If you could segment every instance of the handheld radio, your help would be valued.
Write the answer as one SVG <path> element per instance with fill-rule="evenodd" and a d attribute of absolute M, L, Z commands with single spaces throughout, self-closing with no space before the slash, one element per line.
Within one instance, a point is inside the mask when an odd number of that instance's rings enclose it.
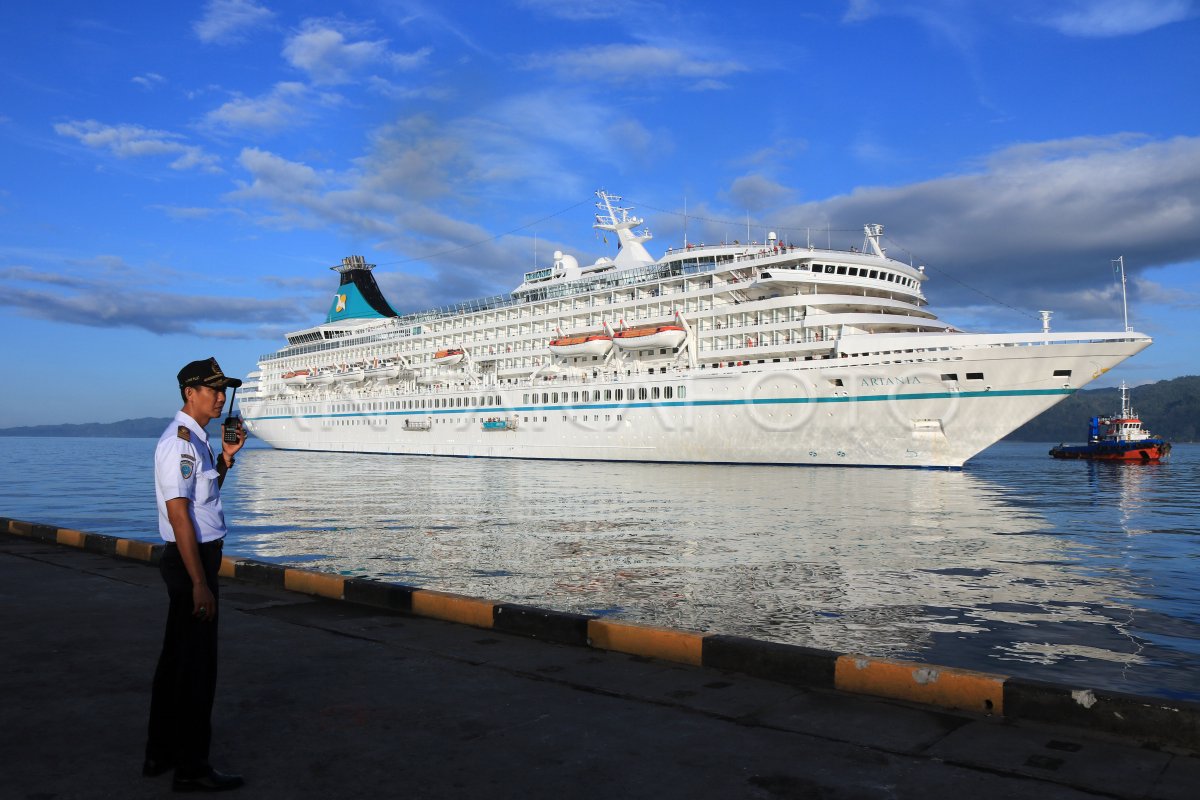
<path fill-rule="evenodd" d="M 234 402 L 236 398 L 237 387 L 234 387 L 230 402 L 230 413 L 223 423 L 222 428 L 223 433 L 222 438 L 224 443 L 236 444 L 239 439 L 240 420 L 234 414 Z"/>

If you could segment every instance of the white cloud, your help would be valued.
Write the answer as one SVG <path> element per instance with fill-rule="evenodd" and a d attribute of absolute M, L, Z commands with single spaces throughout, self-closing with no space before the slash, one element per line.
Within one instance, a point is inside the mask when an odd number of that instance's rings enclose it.
<path fill-rule="evenodd" d="M 489 165 L 489 170 L 504 164 L 503 172 L 523 180 L 544 180 L 550 176 L 570 177 L 578 172 L 571 162 L 582 156 L 619 168 L 627 166 L 631 158 L 644 158 L 653 153 L 663 153 L 673 147 L 667 135 L 652 133 L 634 118 L 611 119 L 611 107 L 571 91 L 547 90 L 512 96 L 487 109 L 481 109 L 478 117 L 456 122 L 460 138 L 466 142 L 479 163 Z M 582 124 L 578 121 L 606 121 L 604 125 Z"/>
<path fill-rule="evenodd" d="M 893 249 L 890 254 L 906 260 L 909 251 L 918 263 L 928 263 L 935 281 L 937 302 L 957 305 L 979 300 L 963 283 L 985 292 L 987 296 L 1026 309 L 1051 308 L 1077 318 L 1088 318 L 1111 297 L 1109 259 L 1124 253 L 1132 271 L 1200 259 L 1200 137 L 1179 137 L 1161 142 L 1131 135 L 1018 145 L 996 153 L 977 171 L 898 187 L 862 188 L 844 196 L 798 206 L 771 216 L 793 223 L 793 236 L 802 236 L 806 224 L 853 230 L 865 222 L 885 222 Z"/>
<path fill-rule="evenodd" d="M 429 262 L 438 279 L 405 298 L 406 308 L 413 311 L 418 296 L 446 303 L 508 287 L 512 264 L 527 256 L 529 245 L 523 237 L 500 237 L 472 222 L 473 213 L 459 205 L 475 203 L 497 177 L 483 173 L 457 128 L 440 126 L 425 118 L 413 118 L 373 133 L 371 152 L 356 162 L 353 169 L 342 172 L 319 172 L 311 167 L 259 149 L 244 149 L 240 163 L 251 177 L 226 197 L 230 202 L 242 204 L 259 225 L 276 228 L 337 228 L 354 238 L 376 241 L 391 251 L 419 258 L 438 254 Z M 506 192 L 515 185 L 505 180 Z"/>
<path fill-rule="evenodd" d="M 221 215 L 237 213 L 235 210 L 226 208 L 195 207 L 177 206 L 154 204 L 148 207 L 162 212 L 172 219 L 177 221 L 186 220 L 206 219 Z"/>
<path fill-rule="evenodd" d="M 879 13 L 876 3 L 872 0 L 848 0 L 847 4 L 847 8 L 843 16 L 843 22 L 860 22 L 871 18 Z"/>
<path fill-rule="evenodd" d="M 327 180 L 314 169 L 301 163 L 289 161 L 266 151 L 255 148 L 246 148 L 242 152 L 238 163 L 255 177 L 252 184 L 241 183 L 239 189 L 230 196 L 238 199 L 287 197 L 300 198 L 325 186 Z"/>
<path fill-rule="evenodd" d="M 1174 286 L 1169 287 L 1146 278 L 1140 278 L 1133 281 L 1138 298 L 1143 305 L 1154 307 L 1171 307 L 1191 311 L 1200 310 L 1200 292 Z"/>
<path fill-rule="evenodd" d="M 753 166 L 757 168 L 773 169 L 777 170 L 787 166 L 797 156 L 809 147 L 807 140 L 795 137 L 780 137 L 765 146 L 737 160 L 737 163 Z"/>
<path fill-rule="evenodd" d="M 474 147 L 462 137 L 462 125 L 442 124 L 431 118 L 416 116 L 371 132 L 370 153 L 358 161 L 356 174 L 352 179 L 367 195 L 379 198 L 406 197 L 418 203 L 430 201 L 454 192 L 464 182 L 471 182 L 483 178 L 478 162 L 472 155 Z"/>
<path fill-rule="evenodd" d="M 320 104 L 331 105 L 341 101 L 336 95 L 318 95 L 302 82 L 282 82 L 276 84 L 269 92 L 258 97 L 247 97 L 239 95 L 206 114 L 204 121 L 208 127 L 232 130 L 251 130 L 273 132 L 305 123 L 311 118 L 313 105 Z"/>
<path fill-rule="evenodd" d="M 250 0 L 209 0 L 205 8 L 202 18 L 193 24 L 193 31 L 203 43 L 229 44 L 243 41 L 251 31 L 265 24 L 274 16 L 274 12 Z"/>
<path fill-rule="evenodd" d="M 395 100 L 409 100 L 421 98 L 436 100 L 444 100 L 451 96 L 452 92 L 445 88 L 426 86 L 414 87 L 400 85 L 376 75 L 367 77 L 366 84 L 369 90 L 383 97 Z"/>
<path fill-rule="evenodd" d="M 397 70 L 412 70 L 424 64 L 432 51 L 427 47 L 411 53 L 391 53 L 386 40 L 367 40 L 351 41 L 346 37 L 361 34 L 358 29 L 345 23 L 325 20 L 307 20 L 300 31 L 289 38 L 283 49 L 283 56 L 293 66 L 306 72 L 315 84 L 334 85 L 346 83 L 352 80 L 355 74 L 379 66 L 385 66 Z"/>
<path fill-rule="evenodd" d="M 733 205 L 754 213 L 769 208 L 775 208 L 793 196 L 792 190 L 759 174 L 752 174 L 739 177 L 733 181 L 727 194 Z"/>
<path fill-rule="evenodd" d="M 131 269 L 119 259 L 103 256 L 96 259 L 67 265 L 76 271 L 64 270 L 59 263 L 53 268 L 36 269 L 23 265 L 0 270 L 0 277 L 9 283 L 6 290 L 9 307 L 28 317 L 99 328 L 136 328 L 159 334 L 182 333 L 213 338 L 258 338 L 266 328 L 276 333 L 280 325 L 297 317 L 297 298 L 215 297 L 189 292 L 155 291 L 147 288 L 144 269 Z M 113 268 L 114 260 L 123 268 Z"/>
<path fill-rule="evenodd" d="M 166 79 L 161 75 L 152 72 L 133 77 L 131 81 L 148 91 L 155 89 L 160 85 L 166 82 Z"/>
<path fill-rule="evenodd" d="M 552 70 L 566 77 L 579 78 L 600 75 L 611 81 L 646 81 L 658 78 L 672 78 L 693 80 L 692 88 L 724 88 L 724 83 L 718 79 L 748 71 L 747 65 L 732 59 L 714 59 L 697 57 L 695 48 L 657 46 L 646 44 L 613 44 L 572 50 L 532 57 L 527 63 L 531 68 Z"/>
<path fill-rule="evenodd" d="M 1034 22 L 1054 29 L 1067 36 L 1099 38 L 1138 34 L 1193 17 L 1193 0 L 1060 0 L 1050 3 L 1039 0 L 1006 0 L 1005 4 L 965 3 L 960 0 L 933 0 L 881 3 L 876 0 L 848 0 L 842 22 L 858 23 L 885 16 L 907 17 L 917 22 L 933 35 L 949 42 L 965 54 L 970 52 L 985 26 L 990 27 L 987 16 L 997 14 L 1007 18 Z"/>
<path fill-rule="evenodd" d="M 611 0 L 601 3 L 592 2 L 592 0 L 521 0 L 521 5 L 549 16 L 572 21 L 586 22 L 604 19 L 623 18 L 635 18 L 643 19 L 652 14 L 657 3 L 649 3 L 644 0 Z"/>
<path fill-rule="evenodd" d="M 900 160 L 901 156 L 879 138 L 871 131 L 863 130 L 858 132 L 853 141 L 849 146 L 849 150 L 857 160 L 871 164 L 894 164 Z"/>
<path fill-rule="evenodd" d="M 1069 10 L 1044 18 L 1043 23 L 1068 36 L 1099 38 L 1139 34 L 1169 24 L 1182 21 L 1192 16 L 1191 0 L 1074 0 Z"/>
<path fill-rule="evenodd" d="M 432 48 L 424 47 L 410 53 L 389 53 L 387 60 L 387 64 L 397 71 L 409 71 L 414 70 L 422 66 L 428 61 L 428 57 L 432 54 Z"/>
<path fill-rule="evenodd" d="M 205 153 L 200 147 L 183 143 L 181 135 L 164 131 L 149 129 L 136 125 L 106 125 L 94 120 L 86 120 L 54 124 L 54 129 L 59 135 L 76 139 L 89 148 L 107 150 L 119 158 L 135 158 L 157 156 L 176 156 L 170 165 L 172 169 L 183 170 L 197 168 L 211 172 L 219 171 L 219 156 Z"/>

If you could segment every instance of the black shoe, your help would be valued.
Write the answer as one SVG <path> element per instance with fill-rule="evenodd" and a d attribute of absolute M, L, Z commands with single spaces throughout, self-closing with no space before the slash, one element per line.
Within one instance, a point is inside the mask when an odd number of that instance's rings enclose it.
<path fill-rule="evenodd" d="M 177 792 L 190 792 L 194 791 L 209 792 L 214 792 L 232 790 L 242 786 L 244 782 L 243 776 L 223 774 L 210 767 L 207 772 L 195 777 L 182 777 L 177 773 L 173 780 L 172 789 Z"/>
<path fill-rule="evenodd" d="M 173 764 L 168 761 L 147 757 L 143 763 L 142 774 L 146 777 L 157 777 L 172 769 Z"/>

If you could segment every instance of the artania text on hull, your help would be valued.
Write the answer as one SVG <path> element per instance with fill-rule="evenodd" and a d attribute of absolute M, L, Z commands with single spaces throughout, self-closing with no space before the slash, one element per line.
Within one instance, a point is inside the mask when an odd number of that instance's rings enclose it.
<path fill-rule="evenodd" d="M 248 429 L 273 446 L 284 449 L 487 457 L 675 462 L 955 467 L 1152 342 L 1136 332 L 971 334 L 958 330 L 930 313 L 923 293 L 924 271 L 888 257 L 881 244 L 882 226 L 865 225 L 863 248 L 844 251 L 783 243 L 770 234 L 766 241 L 673 248 L 656 261 L 643 245 L 652 237 L 617 197 L 599 191 L 595 228 L 617 235 L 618 255 L 581 267 L 573 257 L 556 251 L 553 266 L 528 272 L 512 294 L 401 316 L 387 303 L 363 257 L 350 256 L 334 267 L 341 279 L 325 323 L 287 335 L 287 346 L 262 357 L 241 398 Z"/>

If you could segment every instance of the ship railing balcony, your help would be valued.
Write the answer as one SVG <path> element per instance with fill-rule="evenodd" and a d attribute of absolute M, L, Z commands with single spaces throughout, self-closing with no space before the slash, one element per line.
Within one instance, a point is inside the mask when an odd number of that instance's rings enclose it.
<path fill-rule="evenodd" d="M 835 336 L 825 336 L 814 331 L 808 336 L 783 337 L 777 342 L 767 337 L 748 337 L 733 343 L 723 343 L 715 341 L 705 342 L 701 352 L 715 352 L 733 350 L 775 349 L 786 348 L 807 348 L 811 345 L 823 347 L 832 347 L 836 340 Z"/>

